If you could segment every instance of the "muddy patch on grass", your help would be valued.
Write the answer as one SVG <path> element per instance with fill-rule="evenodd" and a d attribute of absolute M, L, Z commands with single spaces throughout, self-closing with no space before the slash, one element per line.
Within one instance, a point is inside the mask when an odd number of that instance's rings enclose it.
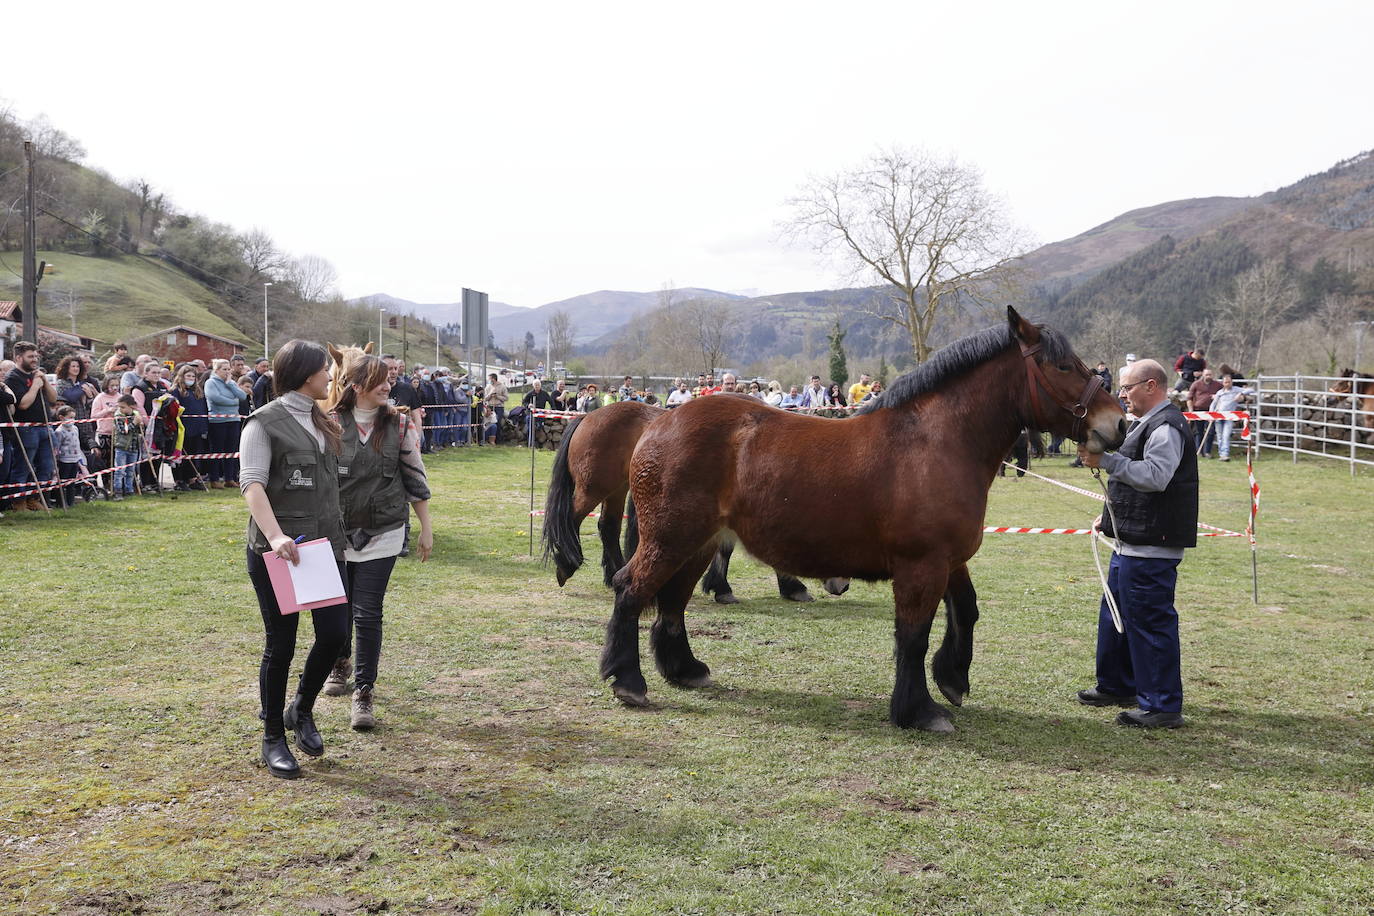
<path fill-rule="evenodd" d="M 908 814 L 929 814 L 942 807 L 939 802 L 932 799 L 905 799 L 890 794 L 874 791 L 870 791 L 861 796 L 862 800 L 872 806 L 889 811 Z"/>
<path fill-rule="evenodd" d="M 427 682 L 423 689 L 429 693 L 442 696 L 457 696 L 472 690 L 487 687 L 489 682 L 504 672 L 504 668 L 488 667 L 464 670 L 452 675 L 440 675 Z"/>
<path fill-rule="evenodd" d="M 79 894 L 64 900 L 60 912 L 69 916 L 114 916 L 114 914 L 133 916 L 149 912 L 144 905 L 144 899 L 125 891 L 103 892 Z"/>
<path fill-rule="evenodd" d="M 905 853 L 892 853 L 884 860 L 884 867 L 889 870 L 901 875 L 938 875 L 944 873 L 939 865 L 933 862 L 925 861 Z"/>
<path fill-rule="evenodd" d="M 688 633 L 691 638 L 711 639 L 724 641 L 732 639 L 736 624 L 729 621 L 711 621 L 707 620 L 697 625 L 688 627 Z"/>

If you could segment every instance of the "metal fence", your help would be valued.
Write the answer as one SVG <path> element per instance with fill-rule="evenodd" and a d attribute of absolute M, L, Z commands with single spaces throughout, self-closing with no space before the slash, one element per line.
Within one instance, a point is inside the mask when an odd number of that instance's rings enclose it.
<path fill-rule="evenodd" d="M 1343 379 L 1336 377 L 1295 375 L 1291 376 L 1260 376 L 1253 386 L 1256 390 L 1256 403 L 1253 408 L 1256 448 L 1290 453 L 1295 463 L 1299 454 L 1348 462 L 1353 476 L 1358 466 L 1374 467 L 1374 414 L 1359 409 L 1359 399 L 1348 395 L 1331 394 L 1329 388 Z"/>

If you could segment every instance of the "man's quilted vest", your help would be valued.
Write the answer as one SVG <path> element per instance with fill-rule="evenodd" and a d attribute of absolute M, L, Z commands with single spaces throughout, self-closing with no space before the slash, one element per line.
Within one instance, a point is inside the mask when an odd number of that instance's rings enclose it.
<path fill-rule="evenodd" d="M 1135 461 L 1142 460 L 1147 442 L 1156 429 L 1167 424 L 1181 433 L 1183 445 L 1182 456 L 1173 476 L 1164 490 L 1157 492 L 1141 492 L 1112 477 L 1109 483 L 1108 494 L 1115 517 L 1116 535 L 1121 541 L 1132 545 L 1183 548 L 1195 547 L 1197 542 L 1198 495 L 1199 491 L 1196 448 L 1188 422 L 1171 402 L 1149 419 L 1121 450 L 1121 454 Z M 1104 513 L 1100 530 L 1109 537 L 1113 535 L 1112 513 Z"/>

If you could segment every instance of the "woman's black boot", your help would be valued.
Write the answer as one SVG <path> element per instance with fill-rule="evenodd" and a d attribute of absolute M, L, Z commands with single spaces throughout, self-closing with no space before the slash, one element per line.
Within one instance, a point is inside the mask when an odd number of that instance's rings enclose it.
<path fill-rule="evenodd" d="M 274 729 L 269 725 L 262 741 L 262 760 L 273 777 L 285 779 L 297 779 L 300 775 L 300 767 L 289 749 L 283 728 L 279 725 Z"/>
<path fill-rule="evenodd" d="M 307 755 L 317 757 L 324 754 L 324 746 L 322 738 L 314 722 L 311 706 L 307 706 L 303 701 L 302 695 L 298 693 L 284 712 L 284 727 L 295 732 L 297 746 Z"/>

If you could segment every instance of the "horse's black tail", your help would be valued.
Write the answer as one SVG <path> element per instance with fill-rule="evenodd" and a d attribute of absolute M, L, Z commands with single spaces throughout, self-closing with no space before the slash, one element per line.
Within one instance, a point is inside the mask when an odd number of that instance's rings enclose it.
<path fill-rule="evenodd" d="M 555 564 L 558 583 L 562 586 L 584 562 L 579 526 L 574 516 L 575 483 L 570 470 L 567 453 L 576 428 L 582 417 L 574 417 L 568 422 L 555 458 L 545 506 L 542 531 L 543 559 L 546 564 L 551 557 Z"/>
<path fill-rule="evenodd" d="M 731 557 L 735 544 L 734 539 L 729 532 L 723 534 L 717 550 L 712 559 L 711 563 L 701 581 L 701 589 L 704 594 L 730 594 L 732 589 L 728 581 L 728 571 Z"/>
<path fill-rule="evenodd" d="M 627 499 L 627 514 L 623 553 L 627 563 L 634 555 L 637 550 L 639 542 L 639 534 L 637 520 L 637 514 L 632 494 Z"/>

